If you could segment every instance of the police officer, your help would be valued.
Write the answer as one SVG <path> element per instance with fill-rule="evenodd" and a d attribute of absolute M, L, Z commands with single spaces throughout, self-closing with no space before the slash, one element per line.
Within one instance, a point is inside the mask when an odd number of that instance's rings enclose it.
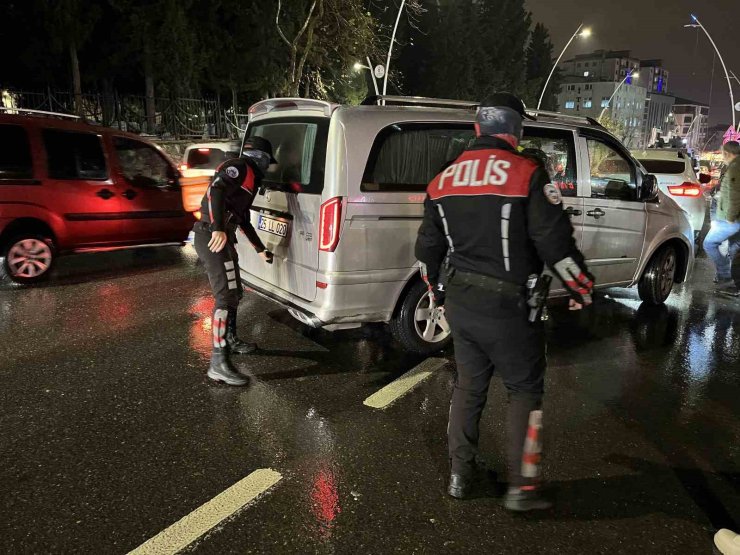
<path fill-rule="evenodd" d="M 259 189 L 265 173 L 270 165 L 277 162 L 272 155 L 272 146 L 266 139 L 254 137 L 245 141 L 242 157 L 225 162 L 219 167 L 202 200 L 201 207 L 202 219 L 194 227 L 194 246 L 199 257 L 206 269 L 215 300 L 215 305 L 212 319 L 213 347 L 210 365 L 207 375 L 213 380 L 235 386 L 247 386 L 250 379 L 236 371 L 230 360 L 229 354 L 246 354 L 255 350 L 257 346 L 238 339 L 236 327 L 238 304 L 243 294 L 237 254 L 235 247 L 237 226 L 241 229 L 257 252 L 266 263 L 272 263 L 273 256 L 265 247 L 250 222 L 250 208 Z"/>
<path fill-rule="evenodd" d="M 519 98 L 500 92 L 482 104 L 476 115 L 476 142 L 428 185 L 424 219 L 417 237 L 416 252 L 432 293 L 440 304 L 446 286 L 440 276 L 444 267 L 447 278 L 445 312 L 452 329 L 457 370 L 449 417 L 448 438 L 451 475 L 447 493 L 459 499 L 468 495 L 474 474 L 479 435 L 479 424 L 493 372 L 500 374 L 508 392 L 507 427 L 507 464 L 510 484 L 503 503 L 510 510 L 524 511 L 550 507 L 538 488 L 538 463 L 536 450 L 524 450 L 531 417 L 540 415 L 546 361 L 544 325 L 539 318 L 530 323 L 525 286 L 530 275 L 541 274 L 545 263 L 560 277 L 571 296 L 571 310 L 590 304 L 593 281 L 576 246 L 570 221 L 563 209 L 560 190 L 552 184 L 540 160 L 518 153 L 526 110 Z M 528 444 L 536 439 L 531 430 Z"/>

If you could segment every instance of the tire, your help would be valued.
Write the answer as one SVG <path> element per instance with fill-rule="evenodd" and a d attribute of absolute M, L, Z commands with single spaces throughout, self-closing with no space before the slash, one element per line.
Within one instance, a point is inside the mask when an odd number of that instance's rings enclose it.
<path fill-rule="evenodd" d="M 661 248 L 652 258 L 648 264 L 642 276 L 638 285 L 638 292 L 640 297 L 644 302 L 655 306 L 663 304 L 670 294 L 673 287 L 678 259 L 675 247 L 667 245 Z"/>
<path fill-rule="evenodd" d="M 34 232 L 22 232 L 14 235 L 2 245 L 0 252 L 2 263 L 0 267 L 0 277 L 4 277 L 17 284 L 28 285 L 40 282 L 48 278 L 56 260 L 56 250 L 53 241 L 44 235 Z"/>
<path fill-rule="evenodd" d="M 449 325 L 444 315 L 443 309 L 436 308 L 429 314 L 429 306 L 430 302 L 427 287 L 423 282 L 416 282 L 407 292 L 398 311 L 390 323 L 392 335 L 407 351 L 426 356 L 432 355 L 448 346 L 452 340 Z M 427 318 L 417 320 L 418 311 L 427 311 Z M 431 335 L 424 339 L 424 332 L 429 329 Z"/>

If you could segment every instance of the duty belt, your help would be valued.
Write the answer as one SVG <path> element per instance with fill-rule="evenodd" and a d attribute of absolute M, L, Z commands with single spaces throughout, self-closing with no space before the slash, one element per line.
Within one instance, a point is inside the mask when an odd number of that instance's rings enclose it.
<path fill-rule="evenodd" d="M 525 287 L 490 276 L 482 274 L 469 272 L 465 272 L 455 269 L 448 281 L 449 285 L 469 285 L 481 288 L 491 292 L 510 295 L 523 295 L 526 291 Z"/>

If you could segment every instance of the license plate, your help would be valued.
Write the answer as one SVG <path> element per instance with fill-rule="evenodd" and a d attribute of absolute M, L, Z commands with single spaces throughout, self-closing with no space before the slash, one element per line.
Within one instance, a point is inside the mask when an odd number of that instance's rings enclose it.
<path fill-rule="evenodd" d="M 258 221 L 258 226 L 259 230 L 281 237 L 287 237 L 288 231 L 288 222 L 277 220 L 260 214 Z"/>

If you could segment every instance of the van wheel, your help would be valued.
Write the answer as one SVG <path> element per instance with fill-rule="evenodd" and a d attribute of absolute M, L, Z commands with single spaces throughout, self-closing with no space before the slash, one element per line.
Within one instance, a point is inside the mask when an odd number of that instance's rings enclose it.
<path fill-rule="evenodd" d="M 646 269 L 638 285 L 638 292 L 641 299 L 645 302 L 652 305 L 658 305 L 663 304 L 670 294 L 673 288 L 677 264 L 677 257 L 675 248 L 671 246 L 665 246 L 655 254 L 648 264 Z"/>
<path fill-rule="evenodd" d="M 16 235 L 5 243 L 0 254 L 2 258 L 2 275 L 14 282 L 20 284 L 30 284 L 40 282 L 48 277 L 56 258 L 54 245 L 52 240 L 37 233 L 29 232 Z"/>
<path fill-rule="evenodd" d="M 394 338 L 408 351 L 428 356 L 437 352 L 448 346 L 452 339 L 449 325 L 445 316 L 443 308 L 431 307 L 431 299 L 428 293 L 427 286 L 422 282 L 417 282 L 408 291 L 397 314 L 390 322 L 390 327 Z"/>

